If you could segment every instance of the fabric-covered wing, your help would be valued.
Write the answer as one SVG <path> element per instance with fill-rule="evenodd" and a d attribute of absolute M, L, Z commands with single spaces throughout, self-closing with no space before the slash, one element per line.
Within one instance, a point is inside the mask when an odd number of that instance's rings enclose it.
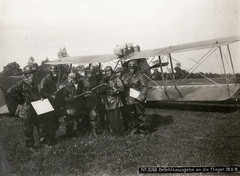
<path fill-rule="evenodd" d="M 122 60 L 133 59 L 137 59 L 141 58 L 152 57 L 162 55 L 166 55 L 172 53 L 183 52 L 187 51 L 198 50 L 203 49 L 216 47 L 229 44 L 236 42 L 240 40 L 240 36 L 233 36 L 229 37 L 215 39 L 202 41 L 184 44 L 177 45 L 160 48 L 153 49 L 140 51 L 131 53 L 130 54 L 123 57 L 122 56 Z"/>
<path fill-rule="evenodd" d="M 59 58 L 55 60 L 50 62 L 46 62 L 45 64 L 57 65 L 60 64 L 79 64 L 96 63 L 102 63 L 117 59 L 118 57 L 117 55 L 113 54 L 103 54 L 101 55 L 95 55 L 79 56 L 75 56 L 69 57 Z"/>

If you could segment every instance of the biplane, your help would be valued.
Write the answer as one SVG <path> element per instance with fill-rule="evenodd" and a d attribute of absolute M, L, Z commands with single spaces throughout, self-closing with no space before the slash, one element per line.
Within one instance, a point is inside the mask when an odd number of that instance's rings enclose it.
<path fill-rule="evenodd" d="M 140 51 L 140 46 L 134 46 L 130 43 L 117 46 L 114 50 L 114 54 L 91 55 L 85 56 L 77 56 L 60 58 L 46 64 L 80 64 L 106 62 L 117 60 L 115 68 L 119 62 L 123 63 L 129 60 L 137 59 L 141 70 L 149 80 L 149 92 L 147 98 L 147 102 L 156 102 L 171 103 L 175 102 L 194 103 L 229 103 L 238 104 L 240 96 L 240 85 L 235 76 L 235 72 L 229 45 L 240 40 L 240 36 L 232 36 L 230 37 L 220 38 L 184 44 Z M 193 72 L 195 68 L 202 66 L 204 61 L 208 59 L 214 52 L 219 52 L 222 65 L 224 69 L 224 73 L 221 77 L 221 81 L 218 79 L 209 78 L 199 72 L 199 74 L 205 79 L 209 82 L 195 79 L 188 79 L 189 75 Z M 195 61 L 195 64 L 190 71 L 180 76 L 182 77 L 176 79 L 176 76 L 173 65 L 173 54 L 197 50 L 207 50 L 207 52 L 197 61 Z M 160 67 L 162 77 L 162 81 L 154 81 L 149 76 L 149 69 Z M 224 59 L 228 59 L 231 64 L 234 79 L 230 79 L 226 72 Z M 170 65 L 170 79 L 166 81 L 163 70 L 166 65 Z M 157 57 L 158 59 L 158 63 L 150 67 L 146 61 L 146 58 L 152 58 Z M 223 53 L 223 46 L 227 46 L 227 53 Z M 164 57 L 167 58 L 168 62 L 164 62 Z"/>
<path fill-rule="evenodd" d="M 114 53 L 110 54 L 75 56 L 59 58 L 44 64 L 56 65 L 71 64 L 80 64 L 103 63 L 114 62 L 116 63 L 114 69 L 120 64 L 124 65 L 124 64 L 133 59 L 137 61 L 140 69 L 149 81 L 149 91 L 146 102 L 150 104 L 158 102 L 159 103 L 170 103 L 199 104 L 203 103 L 208 104 L 231 104 L 238 105 L 240 97 L 240 83 L 235 76 L 234 66 L 230 50 L 230 44 L 240 41 L 240 36 L 229 36 L 231 37 L 220 38 L 195 42 L 146 50 L 140 50 L 139 46 L 133 46 L 132 43 L 125 43 L 114 48 Z M 218 52 L 224 72 L 218 79 L 210 78 L 200 72 L 199 72 L 202 78 L 189 79 L 192 72 L 200 66 L 204 66 L 204 63 L 212 54 Z M 177 53 L 190 52 L 188 51 L 202 50 L 206 51 L 194 64 L 189 71 L 184 72 L 180 77 L 176 75 L 176 68 L 174 68 L 173 63 L 177 61 L 173 55 Z M 161 80 L 153 80 L 151 77 L 151 68 L 160 69 Z M 225 68 L 225 61 L 228 59 L 231 66 L 233 78 L 230 78 Z M 157 63 L 151 66 L 149 60 L 151 57 L 151 61 L 155 60 Z M 168 71 L 167 77 L 164 71 L 166 66 Z M 226 54 L 223 50 L 222 47 L 226 47 Z M 204 79 L 208 81 L 203 81 Z"/>

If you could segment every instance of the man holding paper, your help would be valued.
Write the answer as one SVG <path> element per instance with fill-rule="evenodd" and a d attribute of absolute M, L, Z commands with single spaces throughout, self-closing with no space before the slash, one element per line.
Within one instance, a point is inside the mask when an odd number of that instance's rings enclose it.
<path fill-rule="evenodd" d="M 26 141 L 26 149 L 30 151 L 30 152 L 34 152 L 35 151 L 34 146 L 34 137 L 33 133 L 34 127 L 35 125 L 37 127 L 39 132 L 40 132 L 39 136 L 41 136 L 41 127 L 40 123 L 41 123 L 37 117 L 37 115 L 32 106 L 31 103 L 32 102 L 40 99 L 40 95 L 38 90 L 37 79 L 35 75 L 35 70 L 30 66 L 28 65 L 23 68 L 23 79 L 11 87 L 9 88 L 7 92 L 17 99 L 15 100 L 22 100 L 20 99 L 24 98 L 24 103 L 22 108 L 24 120 L 24 130 Z"/>
<path fill-rule="evenodd" d="M 144 102 L 146 99 L 148 91 L 148 81 L 144 75 L 138 70 L 138 66 L 136 60 L 132 60 L 128 62 L 128 72 L 126 73 L 122 76 L 122 80 L 126 89 L 125 93 L 125 97 L 127 105 L 128 116 L 127 119 L 129 123 L 129 127 L 132 133 L 145 133 L 146 129 L 145 128 L 145 120 L 146 122 Z"/>
<path fill-rule="evenodd" d="M 58 129 L 60 123 L 59 122 L 60 107 L 60 103 L 58 102 L 61 102 L 55 92 L 57 92 L 57 83 L 59 72 L 59 70 L 57 66 L 53 65 L 49 67 L 49 73 L 41 80 L 40 85 L 40 90 L 41 98 L 48 99 L 52 105 L 54 109 L 54 111 L 41 115 L 44 120 L 43 128 L 46 135 L 41 138 L 40 140 L 41 144 L 48 148 L 52 145 L 56 143 L 56 139 L 55 138 L 56 134 L 56 130 Z"/>

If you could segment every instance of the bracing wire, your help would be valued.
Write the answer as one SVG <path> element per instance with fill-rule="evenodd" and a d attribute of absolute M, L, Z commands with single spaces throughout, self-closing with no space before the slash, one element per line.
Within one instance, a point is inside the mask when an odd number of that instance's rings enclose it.
<path fill-rule="evenodd" d="M 206 65 L 201 64 L 198 62 L 194 60 L 189 57 L 186 56 L 181 53 L 177 53 L 189 59 L 197 64 L 199 64 L 203 67 L 209 70 L 214 72 L 214 70 L 210 69 L 211 68 L 204 66 Z"/>
<path fill-rule="evenodd" d="M 112 63 L 108 62 L 109 64 L 110 65 L 112 66 L 110 67 L 114 67 Z"/>
<path fill-rule="evenodd" d="M 204 62 L 217 48 L 214 49 L 214 51 L 212 47 L 198 62 L 189 69 L 189 74 L 185 77 L 185 75 L 184 75 L 179 79 L 185 78 L 183 80 L 184 80 L 196 69 L 200 66 L 200 64 Z"/>
<path fill-rule="evenodd" d="M 185 73 L 176 84 L 176 87 L 178 85 L 183 81 L 196 69 L 201 65 L 197 65 L 197 62 L 194 66 L 189 69 L 189 73 L 186 75 Z M 217 46 L 213 51 L 213 48 L 210 49 L 207 53 L 203 55 L 201 59 L 200 58 L 198 62 L 201 63 L 205 61 L 217 48 Z M 166 91 L 168 91 L 173 87 L 171 87 Z"/>
<path fill-rule="evenodd" d="M 161 86 L 154 81 L 154 80 L 149 77 L 144 73 L 142 74 L 157 86 L 157 87 L 162 89 L 164 88 L 160 87 Z"/>
<path fill-rule="evenodd" d="M 149 64 L 152 62 L 155 57 L 155 56 L 150 60 Z"/>
<path fill-rule="evenodd" d="M 190 57 L 188 57 L 182 54 L 182 53 L 177 53 L 191 60 L 191 61 L 195 62 L 197 64 L 201 65 L 203 67 L 213 72 L 214 73 L 216 72 L 208 67 L 207 67 L 204 65 L 192 59 Z M 221 75 L 221 74 L 216 74 L 225 79 L 226 78 Z M 221 69 L 219 62 L 218 63 L 219 68 Z M 214 52 L 215 50 L 213 52 L 215 53 L 216 57 L 219 58 L 217 57 L 216 52 Z M 220 71 L 222 73 L 221 70 Z M 218 60 L 217 60 L 218 61 Z"/>

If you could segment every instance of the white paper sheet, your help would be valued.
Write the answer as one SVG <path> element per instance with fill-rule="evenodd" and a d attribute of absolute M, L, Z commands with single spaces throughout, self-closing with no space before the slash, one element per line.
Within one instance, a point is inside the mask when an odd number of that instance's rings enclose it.
<path fill-rule="evenodd" d="M 7 105 L 3 105 L 5 106 L 1 106 L 0 109 L 0 114 L 3 114 L 10 113 L 8 109 Z"/>
<path fill-rule="evenodd" d="M 132 88 L 130 88 L 130 95 L 129 93 L 130 97 L 138 99 L 137 98 L 139 97 L 140 93 L 140 92 Z"/>
<path fill-rule="evenodd" d="M 34 109 L 37 114 L 38 115 L 39 115 L 49 112 L 53 111 L 54 109 L 48 99 L 42 99 L 44 100 L 40 100 L 32 102 L 31 103 Z"/>

